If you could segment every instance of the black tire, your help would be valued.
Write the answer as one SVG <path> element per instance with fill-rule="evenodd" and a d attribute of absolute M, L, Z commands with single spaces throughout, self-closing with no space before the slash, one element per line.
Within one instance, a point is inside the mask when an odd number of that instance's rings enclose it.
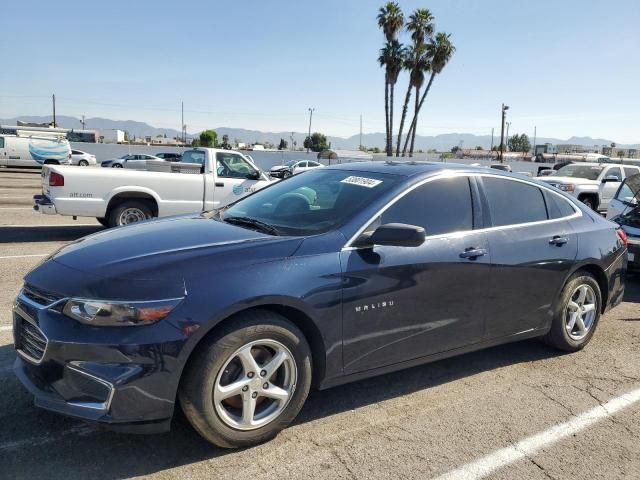
<path fill-rule="evenodd" d="M 563 288 L 559 299 L 557 303 L 554 307 L 553 319 L 550 331 L 543 339 L 547 344 L 563 351 L 574 352 L 580 350 L 586 346 L 594 335 L 596 329 L 601 315 L 602 307 L 602 294 L 598 283 L 594 277 L 590 273 L 583 271 L 578 271 L 570 277 Z M 571 337 L 567 331 L 566 318 L 568 305 L 577 289 L 583 285 L 590 287 L 595 295 L 595 316 L 587 333 L 584 337 L 578 340 Z"/>
<path fill-rule="evenodd" d="M 119 163 L 114 163 L 112 166 L 112 168 L 123 168 L 123 165 Z"/>
<path fill-rule="evenodd" d="M 78 166 L 84 167 L 89 166 L 89 165 L 88 161 L 84 160 L 80 160 L 78 163 Z"/>
<path fill-rule="evenodd" d="M 280 315 L 266 310 L 251 310 L 237 315 L 233 321 L 203 340 L 190 359 L 182 378 L 179 393 L 180 404 L 185 415 L 194 428 L 208 441 L 222 448 L 238 448 L 251 446 L 270 440 L 293 421 L 303 406 L 310 390 L 312 375 L 312 365 L 310 348 L 302 332 Z M 268 423 L 252 430 L 240 430 L 228 425 L 220 416 L 214 405 L 213 390 L 219 374 L 223 368 L 239 349 L 252 342 L 269 339 L 279 342 L 288 349 L 295 362 L 296 380 L 290 398 L 279 415 Z M 223 374 L 230 370 L 228 365 Z"/>
<path fill-rule="evenodd" d="M 286 171 L 282 174 L 282 178 L 285 179 L 292 175 L 290 171 Z"/>
<path fill-rule="evenodd" d="M 580 199 L 582 203 L 591 209 L 595 211 L 597 207 L 596 202 L 592 196 L 585 196 Z"/>
<path fill-rule="evenodd" d="M 125 225 L 153 218 L 153 214 L 151 208 L 146 202 L 137 200 L 124 200 L 115 207 L 111 209 L 107 216 L 108 220 L 108 227 L 116 227 Z M 123 223 L 121 217 L 123 212 L 128 209 L 139 211 L 139 220 Z"/>
<path fill-rule="evenodd" d="M 103 217 L 97 217 L 96 220 L 102 225 L 108 228 L 110 225 L 108 219 Z"/>

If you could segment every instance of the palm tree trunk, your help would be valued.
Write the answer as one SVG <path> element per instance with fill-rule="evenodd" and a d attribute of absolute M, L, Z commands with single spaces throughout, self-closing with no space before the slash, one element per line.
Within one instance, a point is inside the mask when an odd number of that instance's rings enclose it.
<path fill-rule="evenodd" d="M 389 138 L 389 84 L 386 78 L 385 79 L 385 116 L 386 138 L 386 149 L 388 152 Z"/>
<path fill-rule="evenodd" d="M 409 84 L 405 98 L 399 130 L 397 139 L 396 152 L 396 157 L 399 157 L 400 150 L 400 146 L 403 130 L 404 125 L 408 109 L 408 104 L 410 100 L 412 86 Z"/>
<path fill-rule="evenodd" d="M 416 128 L 418 114 L 422 107 L 425 99 L 430 89 L 436 74 L 432 73 L 431 77 L 418 105 L 417 112 L 415 113 L 406 138 L 403 150 L 403 156 L 405 155 L 407 148 L 410 135 L 408 134 L 414 132 Z"/>
<path fill-rule="evenodd" d="M 394 99 L 394 92 L 395 84 L 391 83 L 390 86 L 390 91 L 389 114 L 389 135 L 387 149 L 387 156 L 393 156 L 393 121 Z"/>
<path fill-rule="evenodd" d="M 414 110 L 414 116 L 417 120 L 419 105 L 419 101 L 418 99 L 420 98 L 419 91 L 419 87 L 416 87 L 416 92 Z M 411 133 L 411 141 L 409 153 L 409 157 L 412 157 L 414 148 L 416 130 L 415 125 Z"/>

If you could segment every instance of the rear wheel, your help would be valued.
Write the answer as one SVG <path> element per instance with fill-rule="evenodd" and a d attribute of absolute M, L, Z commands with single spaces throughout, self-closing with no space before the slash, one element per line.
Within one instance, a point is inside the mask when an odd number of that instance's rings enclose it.
<path fill-rule="evenodd" d="M 124 200 L 110 211 L 108 218 L 108 225 L 111 227 L 122 226 L 143 221 L 154 217 L 151 209 L 148 204 L 143 201 L 133 200 Z"/>
<path fill-rule="evenodd" d="M 235 321 L 207 339 L 198 348 L 186 369 L 181 382 L 179 397 L 182 408 L 189 421 L 202 436 L 213 444 L 226 448 L 234 448 L 251 446 L 271 439 L 294 420 L 306 400 L 311 384 L 311 355 L 309 346 L 300 330 L 280 315 L 267 311 L 257 310 L 240 314 Z"/>
<path fill-rule="evenodd" d="M 601 290 L 597 281 L 591 274 L 583 271 L 578 271 L 568 280 L 564 287 L 560 298 L 555 308 L 551 329 L 543 339 L 549 344 L 559 349 L 572 352 L 580 350 L 589 343 L 596 329 L 600 316 L 602 300 Z"/>
<path fill-rule="evenodd" d="M 78 164 L 79 166 L 84 167 L 85 167 L 89 165 L 88 161 L 84 160 L 80 160 Z"/>
<path fill-rule="evenodd" d="M 112 166 L 112 168 L 123 168 L 123 165 L 119 163 L 114 163 Z"/>
<path fill-rule="evenodd" d="M 103 217 L 97 217 L 96 220 L 102 225 L 106 227 L 110 227 L 108 219 Z"/>

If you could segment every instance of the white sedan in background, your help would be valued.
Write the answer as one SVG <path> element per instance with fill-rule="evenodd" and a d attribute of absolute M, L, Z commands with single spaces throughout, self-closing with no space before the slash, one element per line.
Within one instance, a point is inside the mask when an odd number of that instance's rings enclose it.
<path fill-rule="evenodd" d="M 293 175 L 309 170 L 322 167 L 324 166 L 318 162 L 304 160 L 298 161 L 293 160 L 287 162 L 283 165 L 276 165 L 270 169 L 270 176 L 278 178 L 286 178 Z"/>
<path fill-rule="evenodd" d="M 83 166 L 97 165 L 96 156 L 94 155 L 83 151 L 72 149 L 71 155 L 72 165 Z"/>

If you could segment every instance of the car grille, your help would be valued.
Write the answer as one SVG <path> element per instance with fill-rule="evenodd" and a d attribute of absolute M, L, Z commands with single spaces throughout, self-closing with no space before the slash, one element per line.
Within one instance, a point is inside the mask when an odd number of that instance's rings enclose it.
<path fill-rule="evenodd" d="M 25 358 L 35 363 L 39 363 L 43 358 L 47 345 L 47 339 L 40 328 L 17 312 L 14 312 L 14 336 L 16 350 Z"/>
<path fill-rule="evenodd" d="M 41 306 L 48 306 L 62 299 L 64 297 L 47 292 L 46 292 L 31 285 L 25 284 L 22 289 L 22 293 L 25 297 Z"/>

